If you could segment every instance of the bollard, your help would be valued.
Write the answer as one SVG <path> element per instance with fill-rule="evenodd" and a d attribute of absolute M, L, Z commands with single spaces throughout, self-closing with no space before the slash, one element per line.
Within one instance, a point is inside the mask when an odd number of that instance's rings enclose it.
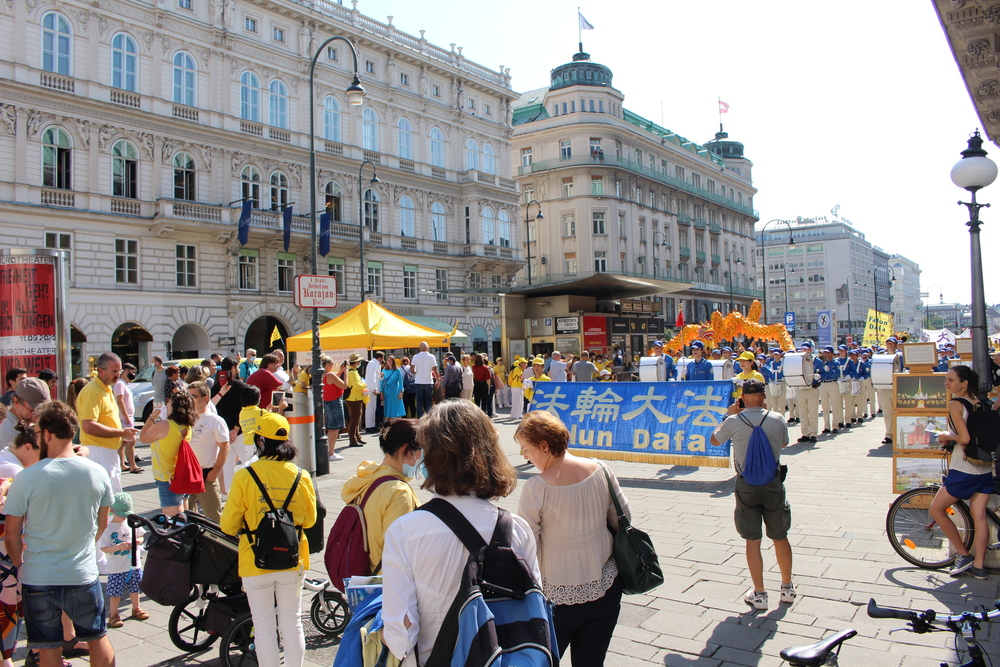
<path fill-rule="evenodd" d="M 314 475 L 316 470 L 314 438 L 314 421 L 312 400 L 310 393 L 292 392 L 292 409 L 286 414 L 292 430 L 291 439 L 297 450 L 295 464 Z"/>

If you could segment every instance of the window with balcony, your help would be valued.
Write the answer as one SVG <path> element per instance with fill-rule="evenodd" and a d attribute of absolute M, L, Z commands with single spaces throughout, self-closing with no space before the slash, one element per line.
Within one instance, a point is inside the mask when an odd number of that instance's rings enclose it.
<path fill-rule="evenodd" d="M 277 287 L 279 292 L 289 292 L 293 291 L 293 285 L 295 270 L 295 254 L 289 253 L 279 252 L 277 256 Z"/>
<path fill-rule="evenodd" d="M 595 251 L 594 256 L 594 268 L 595 272 L 607 272 L 607 264 L 606 251 Z"/>
<path fill-rule="evenodd" d="M 570 140 L 560 140 L 560 160 L 569 160 L 572 156 L 572 149 Z"/>
<path fill-rule="evenodd" d="M 363 146 L 364 150 L 370 151 L 379 152 L 378 114 L 372 107 L 366 107 L 362 114 L 362 128 Z"/>
<path fill-rule="evenodd" d="M 577 260 L 575 251 L 570 253 L 565 253 L 564 258 L 564 273 L 568 275 L 573 275 L 577 273 Z"/>
<path fill-rule="evenodd" d="M 512 229 L 510 215 L 506 210 L 500 209 L 498 216 L 498 245 L 503 248 L 510 248 L 512 245 Z"/>
<path fill-rule="evenodd" d="M 240 115 L 241 119 L 253 122 L 260 122 L 260 79 L 252 72 L 246 71 L 241 74 L 240 81 Z"/>
<path fill-rule="evenodd" d="M 466 143 L 466 155 L 465 166 L 466 170 L 479 170 L 479 145 L 475 140 L 470 138 Z"/>
<path fill-rule="evenodd" d="M 328 258 L 328 269 L 327 267 L 328 276 L 334 277 L 336 281 L 337 292 L 338 296 L 346 296 L 345 260 L 341 258 Z"/>
<path fill-rule="evenodd" d="M 259 209 L 261 201 L 261 181 L 260 172 L 253 166 L 245 166 L 241 173 L 241 196 L 243 200 L 252 200 L 252 208 Z"/>
<path fill-rule="evenodd" d="M 127 33 L 118 33 L 112 39 L 112 87 L 133 92 L 137 92 L 138 51 L 134 40 Z"/>
<path fill-rule="evenodd" d="M 72 35 L 70 24 L 66 18 L 57 12 L 47 12 L 42 19 L 42 70 L 66 76 L 71 76 L 71 57 Z"/>
<path fill-rule="evenodd" d="M 196 246 L 184 244 L 176 244 L 176 286 L 191 288 L 197 287 L 197 277 Z"/>
<path fill-rule="evenodd" d="M 413 133 L 412 124 L 407 118 L 403 117 L 397 123 L 397 128 L 398 154 L 400 158 L 407 160 L 413 160 Z"/>
<path fill-rule="evenodd" d="M 138 246 L 138 241 L 133 239 L 125 239 L 117 238 L 115 241 L 115 284 L 134 285 L 138 284 L 138 265 L 139 261 Z"/>
<path fill-rule="evenodd" d="M 269 86 L 269 124 L 273 127 L 284 129 L 289 129 L 288 112 L 288 94 L 287 87 L 281 80 L 273 80 Z"/>
<path fill-rule="evenodd" d="M 416 238 L 415 207 L 414 200 L 410 197 L 405 195 L 400 198 L 399 206 L 400 216 L 400 235 L 405 237 Z"/>
<path fill-rule="evenodd" d="M 137 179 L 138 173 L 138 151 L 131 142 L 124 140 L 119 140 L 112 146 L 113 196 L 134 199 L 138 197 Z"/>
<path fill-rule="evenodd" d="M 188 52 L 180 51 L 173 57 L 173 103 L 196 107 L 197 68 L 195 59 Z"/>
<path fill-rule="evenodd" d="M 442 131 L 436 127 L 430 129 L 430 160 L 432 166 L 443 168 L 445 167 L 445 152 L 444 137 Z"/>
<path fill-rule="evenodd" d="M 433 240 L 437 242 L 445 242 L 447 238 L 446 227 L 446 210 L 444 205 L 440 202 L 434 202 L 431 207 L 431 216 Z"/>
<path fill-rule="evenodd" d="M 376 190 L 370 188 L 365 190 L 363 199 L 364 199 L 363 209 L 364 215 L 364 226 L 373 232 L 379 232 L 380 212 L 380 199 Z"/>
<path fill-rule="evenodd" d="M 495 151 L 491 144 L 485 143 L 483 146 L 482 160 L 483 166 L 483 171 L 488 174 L 492 175 L 496 175 L 497 161 Z"/>
<path fill-rule="evenodd" d="M 533 148 L 530 147 L 526 148 L 521 148 L 521 166 L 526 167 L 533 163 Z"/>
<path fill-rule="evenodd" d="M 183 152 L 176 154 L 173 160 L 173 170 L 174 198 L 177 199 L 191 201 L 196 201 L 196 166 L 192 157 L 188 153 Z"/>
<path fill-rule="evenodd" d="M 482 236 L 484 245 L 495 245 L 495 217 L 493 209 L 487 206 L 483 208 L 481 220 L 482 230 Z"/>
<path fill-rule="evenodd" d="M 258 268 L 259 250 L 241 248 L 238 262 L 239 276 L 239 290 L 255 291 L 259 289 L 258 284 Z"/>
<path fill-rule="evenodd" d="M 273 173 L 270 178 L 270 193 L 269 206 L 270 210 L 275 212 L 282 211 L 287 205 L 289 201 L 289 187 L 287 175 L 279 171 Z"/>
<path fill-rule="evenodd" d="M 71 190 L 72 147 L 68 133 L 57 127 L 50 127 L 43 131 L 41 139 L 42 147 L 42 165 L 43 185 L 47 187 L 67 190 Z"/>
<path fill-rule="evenodd" d="M 342 223 L 342 191 L 340 186 L 336 181 L 331 181 L 326 184 L 324 191 L 325 201 L 324 205 L 325 211 L 330 214 L 331 222 Z"/>
<path fill-rule="evenodd" d="M 341 107 L 339 102 L 335 96 L 330 95 L 325 97 L 324 102 L 324 139 L 331 142 L 341 142 Z"/>

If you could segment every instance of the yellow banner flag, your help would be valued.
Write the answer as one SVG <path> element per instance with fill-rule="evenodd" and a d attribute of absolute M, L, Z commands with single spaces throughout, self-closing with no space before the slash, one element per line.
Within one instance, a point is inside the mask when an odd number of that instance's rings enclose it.
<path fill-rule="evenodd" d="M 884 345 L 885 340 L 889 337 L 893 335 L 893 323 L 891 314 L 877 311 L 873 309 L 869 309 L 863 338 L 862 345 L 866 347 L 870 347 L 876 345 Z"/>
<path fill-rule="evenodd" d="M 270 339 L 269 344 L 273 344 L 276 340 L 280 342 L 281 338 L 279 331 L 277 326 L 275 326 L 271 335 Z"/>

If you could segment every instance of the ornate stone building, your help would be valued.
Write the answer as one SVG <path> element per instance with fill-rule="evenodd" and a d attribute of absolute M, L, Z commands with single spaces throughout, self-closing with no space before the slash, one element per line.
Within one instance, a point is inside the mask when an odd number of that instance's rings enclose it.
<path fill-rule="evenodd" d="M 319 272 L 339 279 L 340 312 L 359 303 L 362 291 L 358 233 L 363 199 L 366 291 L 393 311 L 419 321 L 450 326 L 456 319 L 481 350 L 500 335 L 492 316 L 493 294 L 512 282 L 521 258 L 516 228 L 517 196 L 509 162 L 512 94 L 508 69 L 491 70 L 466 59 L 460 48 L 443 49 L 380 22 L 331 1 L 263 0 L 25 0 L 0 4 L 0 248 L 64 248 L 71 263 L 68 313 L 74 341 L 74 373 L 98 352 L 114 348 L 143 365 L 151 354 L 177 357 L 268 346 L 275 327 L 283 338 L 308 329 L 311 314 L 293 306 L 293 277 L 310 271 L 309 58 L 326 38 L 339 34 L 358 44 L 360 76 L 367 95 L 361 106 L 350 106 L 345 92 L 353 74 L 351 51 L 343 41 L 333 41 L 319 57 L 316 78 L 317 207 L 332 214 L 330 254 L 319 258 Z M 241 199 L 254 201 L 248 244 L 236 240 Z M 290 247 L 283 248 L 282 210 L 292 206 Z"/>

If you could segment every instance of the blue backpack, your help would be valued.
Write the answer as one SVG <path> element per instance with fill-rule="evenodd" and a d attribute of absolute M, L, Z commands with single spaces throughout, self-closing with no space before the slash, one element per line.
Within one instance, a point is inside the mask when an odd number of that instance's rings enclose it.
<path fill-rule="evenodd" d="M 766 411 L 759 425 L 754 426 L 741 412 L 738 418 L 753 429 L 749 441 L 743 468 L 740 472 L 746 482 L 753 486 L 765 486 L 773 480 L 778 471 L 778 464 L 774 456 L 770 441 L 762 426 L 767 417 L 768 412 Z"/>
<path fill-rule="evenodd" d="M 511 548 L 513 520 L 507 511 L 500 509 L 495 530 L 488 545 L 470 522 L 452 505 L 443 499 L 435 498 L 417 509 L 434 514 L 452 530 L 470 553 L 462 576 L 459 591 L 444 620 L 425 667 L 555 667 L 559 664 L 558 648 L 550 603 L 546 600 L 527 565 Z"/>
<path fill-rule="evenodd" d="M 381 614 L 383 597 L 381 592 L 367 597 L 353 613 L 348 624 L 343 631 L 335 659 L 332 667 L 354 667 L 364 665 L 363 648 L 365 640 L 362 635 L 363 628 L 366 635 L 382 630 L 383 626 Z M 382 649 L 377 664 L 384 665 L 389 655 L 388 648 L 382 643 Z"/>

